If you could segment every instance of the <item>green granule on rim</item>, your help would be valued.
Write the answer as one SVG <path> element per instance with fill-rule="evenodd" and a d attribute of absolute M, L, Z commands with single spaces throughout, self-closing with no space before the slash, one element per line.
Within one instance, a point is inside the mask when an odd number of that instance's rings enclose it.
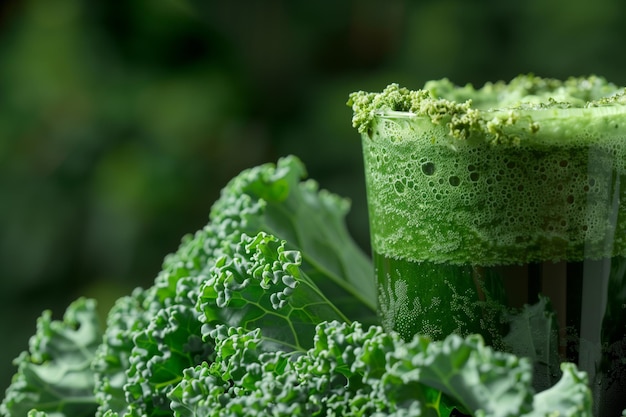
<path fill-rule="evenodd" d="M 571 77 L 564 81 L 530 75 L 521 75 L 508 82 L 487 83 L 478 90 L 471 85 L 457 86 L 447 79 L 426 82 L 424 89 L 410 90 L 393 83 L 379 93 L 359 91 L 351 94 L 347 103 L 353 110 L 352 124 L 362 135 L 371 132 L 374 120 L 377 115 L 399 112 L 410 113 L 418 117 L 426 117 L 435 125 L 446 126 L 451 137 L 458 139 L 469 139 L 473 137 L 480 137 L 492 143 L 514 143 L 520 141 L 520 130 L 525 134 L 533 134 L 541 128 L 541 123 L 531 119 L 524 112 L 530 110 L 584 108 L 617 105 L 626 105 L 626 88 L 619 87 L 599 76 Z"/>

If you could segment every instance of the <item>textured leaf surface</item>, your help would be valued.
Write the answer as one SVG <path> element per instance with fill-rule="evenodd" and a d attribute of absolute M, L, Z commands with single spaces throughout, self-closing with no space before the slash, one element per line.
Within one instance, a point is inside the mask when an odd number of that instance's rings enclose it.
<path fill-rule="evenodd" d="M 92 416 L 97 406 L 93 393 L 94 377 L 90 368 L 95 351 L 101 340 L 101 333 L 96 313 L 94 300 L 79 299 L 69 306 L 61 322 L 52 320 L 50 311 L 45 311 L 38 320 L 36 333 L 30 340 L 29 352 L 24 352 L 13 362 L 19 367 L 0 409 L 0 413 L 7 416 L 18 417 L 29 415 L 31 409 L 39 411 L 32 413 L 36 416 L 46 412 L 49 416 L 62 417 L 71 417 Z"/>
<path fill-rule="evenodd" d="M 240 328 L 218 326 L 211 334 L 215 341 L 217 354 L 214 362 L 185 370 L 183 379 L 169 395 L 175 417 L 222 416 L 378 416 L 448 416 L 456 409 L 475 416 L 510 417 L 566 416 L 592 417 L 590 395 L 583 375 L 570 365 L 566 366 L 563 379 L 553 388 L 536 395 L 532 387 L 532 367 L 528 359 L 492 350 L 477 335 L 466 338 L 454 335 L 437 342 L 419 336 L 406 343 L 396 334 L 385 333 L 379 326 L 365 328 L 359 323 L 324 322 L 317 326 L 314 346 L 305 351 L 279 352 L 265 352 L 258 348 L 264 343 L 262 329 L 250 331 Z"/>

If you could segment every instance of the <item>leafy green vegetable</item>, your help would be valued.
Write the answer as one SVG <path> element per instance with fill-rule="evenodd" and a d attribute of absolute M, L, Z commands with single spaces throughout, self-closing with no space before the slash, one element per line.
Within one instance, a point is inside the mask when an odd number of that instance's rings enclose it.
<path fill-rule="evenodd" d="M 301 261 L 300 252 L 286 250 L 284 242 L 262 232 L 253 238 L 243 235 L 241 241 L 233 247 L 233 252 L 224 255 L 218 259 L 209 279 L 201 285 L 197 308 L 201 313 L 200 318 L 205 324 L 202 329 L 203 337 L 211 333 L 216 325 L 240 326 L 247 329 L 262 328 L 267 339 L 272 341 L 272 349 L 290 350 L 310 345 L 313 339 L 315 325 L 322 320 L 331 319 L 347 320 L 300 269 Z"/>
<path fill-rule="evenodd" d="M 18 371 L 0 407 L 2 416 L 58 417 L 213 416 L 449 416 L 455 410 L 479 416 L 543 416 L 553 412 L 561 416 L 591 416 L 586 376 L 567 363 L 559 383 L 537 395 L 533 389 L 531 360 L 489 349 L 479 336 L 452 336 L 437 343 L 421 335 L 408 342 L 369 323 L 375 315 L 371 263 L 352 241 L 343 223 L 348 202 L 319 188 L 312 181 L 300 181 L 305 169 L 295 156 L 246 171 L 231 181 L 211 210 L 210 222 L 194 235 L 185 237 L 177 252 L 167 257 L 153 286 L 120 298 L 109 312 L 104 333 L 99 330 L 93 300 L 80 299 L 68 307 L 63 321 L 53 321 L 49 312 L 43 313 L 28 351 L 16 358 Z"/>
<path fill-rule="evenodd" d="M 101 333 L 93 300 L 79 299 L 69 306 L 62 321 L 52 321 L 50 311 L 45 311 L 38 320 L 36 333 L 30 340 L 30 352 L 23 352 L 14 362 L 18 369 L 4 400 L 0 406 L 0 414 L 10 416 L 26 416 L 31 409 L 36 409 L 50 416 L 92 416 L 97 404 L 93 396 L 94 380 L 90 367 L 96 349 L 100 342 Z"/>
<path fill-rule="evenodd" d="M 560 376 L 559 366 L 560 362 L 558 348 L 558 326 L 555 313 L 548 298 L 540 295 L 539 302 L 532 305 L 526 305 L 519 313 L 509 314 L 508 320 L 510 325 L 509 333 L 505 336 L 503 341 L 508 351 L 517 355 L 530 358 L 535 365 L 535 388 L 544 389 L 553 385 Z"/>
<path fill-rule="evenodd" d="M 533 397 L 532 380 L 532 365 L 528 359 L 492 350 L 477 335 L 466 338 L 452 335 L 440 343 L 418 336 L 406 343 L 396 334 L 385 333 L 379 325 L 364 328 L 358 323 L 324 322 L 318 326 L 314 346 L 308 350 L 287 352 L 281 351 L 268 352 L 262 348 L 267 341 L 260 328 L 249 332 L 239 328 L 220 326 L 210 334 L 215 341 L 217 356 L 212 364 L 205 363 L 184 371 L 184 378 L 169 395 L 175 417 L 209 416 L 374 416 L 441 416 L 446 402 L 454 401 L 460 409 L 477 416 L 543 416 L 549 414 L 563 416 L 589 416 L 590 398 L 583 375 L 569 365 L 564 368 L 564 376 L 557 386 Z"/>
<path fill-rule="evenodd" d="M 307 173 L 301 161 L 291 155 L 278 161 L 276 168 L 271 164 L 262 165 L 245 171 L 230 181 L 222 191 L 221 197 L 213 206 L 211 212 L 212 225 L 219 225 L 221 233 L 217 234 L 221 239 L 233 232 L 246 233 L 251 236 L 263 231 L 286 241 L 289 248 L 298 249 L 302 254 L 304 271 L 310 275 L 325 294 L 333 294 L 333 300 L 342 311 L 352 319 L 373 321 L 372 312 L 376 311 L 377 299 L 372 266 L 370 260 L 354 242 L 347 231 L 344 220 L 350 206 L 347 200 L 319 188 L 314 180 L 300 181 Z M 355 303 L 355 297 L 361 302 Z"/>
<path fill-rule="evenodd" d="M 372 268 L 368 259 L 350 238 L 343 221 L 349 207 L 346 200 L 318 188 L 314 181 L 300 181 L 305 172 L 303 164 L 295 157 L 286 157 L 275 164 L 267 164 L 244 171 L 228 183 L 211 209 L 209 224 L 193 235 L 186 236 L 177 252 L 167 257 L 154 285 L 146 290 L 137 289 L 131 297 L 120 299 L 109 315 L 105 337 L 110 342 L 103 344 L 94 362 L 97 380 L 96 390 L 100 404 L 98 416 L 109 410 L 122 414 L 170 415 L 165 393 L 182 377 L 183 369 L 211 359 L 212 346 L 201 342 L 203 324 L 210 327 L 214 322 L 251 327 L 261 324 L 250 320 L 265 320 L 264 325 L 276 328 L 276 343 L 294 343 L 294 335 L 302 337 L 312 333 L 306 329 L 307 319 L 313 326 L 325 319 L 347 319 L 342 310 L 352 318 L 362 317 L 372 322 L 375 315 L 375 299 Z M 271 299 L 255 307 L 248 300 L 264 298 L 269 282 L 267 273 L 279 274 L 273 265 L 290 273 L 283 274 L 284 283 L 306 282 L 307 291 L 298 289 L 292 298 L 296 301 L 288 321 L 276 322 L 280 314 L 269 314 Z M 317 285 L 333 296 L 333 306 L 320 295 Z M 282 259 L 263 258 L 281 246 Z M 311 254 L 307 257 L 301 255 L 300 247 L 307 248 Z M 303 304 L 316 298 L 312 307 L 303 308 Z M 284 291 L 272 297 L 279 298 L 286 296 Z M 254 285 L 252 279 L 264 281 Z M 277 239 L 289 238 L 284 244 Z M 275 249 L 264 249 L 268 244 Z M 274 235 L 257 235 L 267 232 Z"/>

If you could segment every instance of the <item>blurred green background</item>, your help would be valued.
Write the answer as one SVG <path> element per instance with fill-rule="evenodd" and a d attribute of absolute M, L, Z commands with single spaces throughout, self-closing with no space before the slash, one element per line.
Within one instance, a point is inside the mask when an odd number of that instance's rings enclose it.
<path fill-rule="evenodd" d="M 299 156 L 322 187 L 353 199 L 348 225 L 359 243 L 368 251 L 368 232 L 359 138 L 350 125 L 351 111 L 345 105 L 349 93 L 356 90 L 379 91 L 392 81 L 416 89 L 429 79 L 447 77 L 456 83 L 478 85 L 528 72 L 557 78 L 594 73 L 626 86 L 626 57 L 622 51 L 626 35 L 626 2 L 619 0 L 532 0 L 521 2 L 454 0 L 427 1 L 373 0 L 268 1 L 16 0 L 0 2 L 0 335 L 0 391 L 5 389 L 14 371 L 11 360 L 26 347 L 37 317 L 46 308 L 60 318 L 67 303 L 82 295 L 98 298 L 103 315 L 115 298 L 138 286 L 149 286 L 159 270 L 163 257 L 176 249 L 182 236 L 205 225 L 210 207 L 227 181 L 241 170 L 291 153 Z"/>

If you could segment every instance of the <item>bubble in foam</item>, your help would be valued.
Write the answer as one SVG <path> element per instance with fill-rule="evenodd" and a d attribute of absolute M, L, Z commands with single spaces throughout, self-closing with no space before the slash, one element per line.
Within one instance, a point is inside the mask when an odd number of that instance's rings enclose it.
<path fill-rule="evenodd" d="M 423 174 L 427 176 L 432 176 L 435 172 L 435 164 L 431 162 L 426 162 L 422 164 L 421 169 Z"/>
<path fill-rule="evenodd" d="M 461 184 L 459 183 L 461 182 L 458 176 L 454 175 L 449 177 L 449 182 L 451 186 L 455 187 Z"/>
<path fill-rule="evenodd" d="M 397 194 L 403 194 L 405 190 L 405 187 L 401 180 L 396 180 L 394 183 L 394 188 Z"/>

